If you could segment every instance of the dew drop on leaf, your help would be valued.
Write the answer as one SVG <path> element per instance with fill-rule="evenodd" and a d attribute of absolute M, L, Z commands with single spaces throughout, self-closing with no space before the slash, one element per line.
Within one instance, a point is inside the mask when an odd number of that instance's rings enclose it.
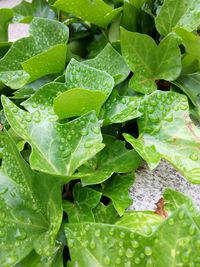
<path fill-rule="evenodd" d="M 173 225 L 174 223 L 174 219 L 172 218 L 171 217 L 168 221 L 169 226 L 170 225 Z"/>
<path fill-rule="evenodd" d="M 138 258 L 135 258 L 134 262 L 136 263 L 134 264 L 140 264 L 141 261 L 140 258 L 136 257 Z"/>
<path fill-rule="evenodd" d="M 196 231 L 195 227 L 193 226 L 195 225 L 191 225 L 189 229 L 189 233 L 190 235 L 194 235 Z"/>
<path fill-rule="evenodd" d="M 98 230 L 95 231 L 95 235 L 96 237 L 100 237 L 101 232 L 99 228 Z"/>
<path fill-rule="evenodd" d="M 93 249 L 97 246 L 96 245 L 94 241 L 92 240 L 90 243 L 90 248 Z"/>
<path fill-rule="evenodd" d="M 196 161 L 198 160 L 198 155 L 194 154 L 191 154 L 190 157 L 191 160 Z"/>
<path fill-rule="evenodd" d="M 120 232 L 120 238 L 124 238 L 125 237 L 125 233 L 124 232 Z"/>
<path fill-rule="evenodd" d="M 120 257 L 124 255 L 124 250 L 123 249 L 119 249 L 118 252 L 118 254 Z"/>
<path fill-rule="evenodd" d="M 132 258 L 134 254 L 134 251 L 129 248 L 128 248 L 126 252 L 126 257 L 128 258 Z"/>
<path fill-rule="evenodd" d="M 139 243 L 136 241 L 132 241 L 131 243 L 133 248 L 138 248 L 139 247 Z"/>
<path fill-rule="evenodd" d="M 1 230 L 0 231 L 0 238 L 1 238 L 5 237 L 6 233 L 5 235 L 5 231 Z"/>
<path fill-rule="evenodd" d="M 121 259 L 119 258 L 117 258 L 115 262 L 117 265 L 121 264 Z"/>
<path fill-rule="evenodd" d="M 0 195 L 2 195 L 6 193 L 8 191 L 8 187 L 3 188 L 0 192 Z"/>
<path fill-rule="evenodd" d="M 105 258 L 104 256 L 104 263 L 106 266 L 110 265 L 111 262 L 110 257 L 106 256 Z"/>
<path fill-rule="evenodd" d="M 17 230 L 14 237 L 18 240 L 22 240 L 26 239 L 27 235 L 28 234 L 24 231 L 26 230 L 21 229 L 17 229 Z"/>
<path fill-rule="evenodd" d="M 144 252 L 146 256 L 150 256 L 152 253 L 152 249 L 151 248 L 147 246 L 147 248 L 146 246 Z"/>

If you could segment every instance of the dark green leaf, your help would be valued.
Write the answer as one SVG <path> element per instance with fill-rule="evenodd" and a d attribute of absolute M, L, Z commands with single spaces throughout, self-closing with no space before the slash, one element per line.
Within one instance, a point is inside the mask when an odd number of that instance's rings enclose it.
<path fill-rule="evenodd" d="M 0 9 L 0 42 L 7 42 L 8 40 L 8 27 L 9 23 L 13 17 L 13 11 L 11 9 L 3 8 L 4 9 Z"/>

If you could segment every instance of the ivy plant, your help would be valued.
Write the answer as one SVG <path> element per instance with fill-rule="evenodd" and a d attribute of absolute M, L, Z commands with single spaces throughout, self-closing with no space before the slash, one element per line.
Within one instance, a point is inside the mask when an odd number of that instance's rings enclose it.
<path fill-rule="evenodd" d="M 0 81 L 1 99 L 0 122 L 0 267 L 136 267 L 179 267 L 200 266 L 200 211 L 189 197 L 171 188 L 166 188 L 153 211 L 127 210 L 133 202 L 129 192 L 134 183 L 135 171 L 146 162 L 151 169 L 156 168 L 162 159 L 168 161 L 191 183 L 200 184 L 200 39 L 200 2 L 181 0 L 104 0 L 34 0 L 30 3 L 25 0 L 12 9 L 8 8 L 0 8 Z M 13 43 L 9 41 L 9 24 L 17 22 L 29 24 L 29 36 L 18 40 Z"/>

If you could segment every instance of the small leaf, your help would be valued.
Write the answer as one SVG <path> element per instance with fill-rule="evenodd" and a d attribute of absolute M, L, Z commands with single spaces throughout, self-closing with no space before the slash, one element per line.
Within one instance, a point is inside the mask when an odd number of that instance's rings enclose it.
<path fill-rule="evenodd" d="M 15 144 L 8 134 L 0 134 L 0 140 L 4 147 L 3 154 L 3 160 L 0 173 L 0 186 L 1 190 L 0 195 L 0 200 L 1 210 L 0 217 L 1 221 L 0 238 L 0 250 L 1 266 L 3 267 L 12 266 L 28 255 L 34 248 L 38 254 L 45 256 L 50 256 L 55 247 L 55 240 L 59 230 L 62 219 L 61 195 L 62 183 L 58 180 L 53 182 L 53 178 L 40 173 L 34 172 L 21 156 Z"/>
<path fill-rule="evenodd" d="M 63 201 L 63 208 L 65 212 L 66 212 L 68 217 L 68 221 L 71 223 L 86 222 L 95 222 L 95 219 L 93 214 L 92 209 L 96 207 L 100 201 L 101 195 L 103 195 L 99 192 L 90 188 L 86 187 L 81 187 L 81 183 L 78 183 L 74 186 L 73 191 L 74 203 L 72 203 L 68 201 Z"/>
<path fill-rule="evenodd" d="M 134 32 L 129 32 L 122 28 L 121 31 L 121 44 L 122 54 L 127 63 L 130 68 L 134 73 L 134 75 L 130 82 L 130 87 L 136 91 L 144 94 L 148 94 L 156 90 L 157 88 L 155 81 L 161 79 L 172 81 L 176 79 L 179 75 L 181 71 L 181 53 L 178 44 L 177 40 L 173 35 L 169 36 L 162 40 L 158 47 L 155 42 L 151 37 L 147 35 Z"/>
<path fill-rule="evenodd" d="M 6 8 L 2 8 L 1 10 L 0 8 L 0 42 L 7 42 L 8 40 L 8 31 L 9 21 L 10 23 L 13 17 L 13 11 L 10 9 Z"/>
<path fill-rule="evenodd" d="M 110 6 L 106 4 L 103 0 L 57 0 L 54 4 L 53 6 L 60 10 L 61 10 L 74 15 L 81 18 L 83 20 L 88 21 L 94 24 L 104 28 L 108 25 L 111 21 L 122 9 L 120 8 L 114 9 Z"/>
<path fill-rule="evenodd" d="M 66 54 L 67 48 L 66 43 L 68 39 L 68 28 L 63 24 L 59 22 L 47 19 L 38 18 L 34 18 L 31 23 L 30 28 L 30 36 L 26 38 L 21 39 L 15 42 L 7 53 L 0 61 L 0 81 L 13 89 L 17 89 L 20 88 L 26 84 L 48 74 L 58 73 L 64 70 L 66 58 Z"/>
<path fill-rule="evenodd" d="M 71 89 L 57 96 L 54 101 L 54 111 L 61 119 L 70 117 L 79 116 L 84 114 L 90 111 L 95 110 L 98 116 L 101 107 L 104 103 L 112 91 L 114 85 L 114 81 L 112 77 L 104 71 L 98 70 L 92 67 L 87 66 L 72 59 L 69 64 L 66 71 L 66 88 Z"/>
<path fill-rule="evenodd" d="M 114 207 L 113 204 L 105 205 L 101 202 L 93 209 L 93 213 L 95 220 L 95 222 L 100 223 L 110 224 L 114 224 L 119 218 L 119 216 Z"/>
<path fill-rule="evenodd" d="M 84 61 L 83 60 L 83 64 L 85 64 L 94 68 L 96 68 L 100 70 L 105 71 L 111 75 L 114 79 L 115 80 L 115 84 L 117 84 L 125 80 L 129 74 L 130 73 L 129 69 L 126 64 L 126 63 L 121 55 L 113 48 L 111 44 L 108 43 L 104 48 L 95 58 Z"/>
<path fill-rule="evenodd" d="M 40 109 L 32 107 L 28 109 L 31 113 L 25 111 L 19 108 L 7 98 L 3 96 L 2 101 L 7 119 L 9 123 L 15 132 L 30 144 L 32 148 L 32 152 L 30 156 L 30 163 L 32 168 L 44 172 L 64 177 L 71 176 L 76 170 L 79 167 L 103 148 L 104 146 L 101 142 L 102 140 L 99 123 L 94 112 L 91 112 L 77 119 L 67 123 L 61 124 L 57 122 L 57 117 L 53 114 L 49 113 L 45 113 L 42 115 L 44 109 Z"/>
<path fill-rule="evenodd" d="M 50 8 L 49 4 L 47 4 L 47 1 L 43 0 L 34 0 L 30 3 L 23 0 L 22 2 L 13 8 L 13 10 L 15 13 L 14 22 L 18 22 L 25 23 L 30 22 L 33 18 L 34 17 L 40 17 L 45 18 L 54 19 L 55 15 L 55 13 Z"/>
<path fill-rule="evenodd" d="M 180 27 L 185 29 L 191 32 L 197 30 L 198 26 L 199 26 L 200 14 L 200 1 L 198 0 L 175 0 L 177 1 L 171 0 L 165 0 L 155 20 L 155 24 L 157 29 L 160 34 L 164 36 L 171 32 L 174 28 L 176 28 Z"/>
<path fill-rule="evenodd" d="M 103 190 L 102 191 L 103 194 L 111 199 L 115 208 L 121 217 L 124 213 L 126 208 L 128 208 L 132 203 L 132 198 L 130 197 L 129 190 L 133 183 L 134 179 L 134 178 L 133 174 L 124 175 L 114 174 L 111 178 L 106 181 L 102 186 Z"/>
<path fill-rule="evenodd" d="M 111 136 L 105 135 L 103 141 L 106 145 L 104 149 L 93 158 L 85 164 L 81 166 L 78 170 L 78 172 L 74 174 L 74 178 L 81 179 L 83 185 L 99 184 L 108 179 L 114 172 L 121 173 L 125 173 L 130 172 L 136 170 L 139 165 L 141 161 L 137 153 L 133 150 L 129 150 L 125 147 L 125 143 Z"/>
<path fill-rule="evenodd" d="M 183 95 L 172 92 L 166 92 L 158 91 L 146 97 L 143 109 L 143 117 L 138 119 L 140 134 L 138 140 L 128 134 L 124 134 L 125 138 L 147 162 L 152 169 L 157 166 L 162 157 L 171 163 L 192 183 L 200 183 L 200 150 L 199 152 L 200 144 L 200 131 L 192 122 L 189 116 L 187 98 Z"/>

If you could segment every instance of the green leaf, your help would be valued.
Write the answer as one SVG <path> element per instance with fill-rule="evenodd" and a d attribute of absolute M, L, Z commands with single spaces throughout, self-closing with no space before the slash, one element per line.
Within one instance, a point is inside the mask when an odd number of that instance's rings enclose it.
<path fill-rule="evenodd" d="M 166 92 L 158 91 L 146 97 L 143 108 L 143 116 L 138 119 L 140 137 L 137 139 L 128 134 L 124 134 L 124 137 L 147 162 L 151 169 L 155 168 L 162 157 L 171 163 L 192 183 L 200 183 L 200 153 L 199 149 L 200 145 L 200 131 L 192 122 L 189 116 L 187 98 L 183 95 L 172 92 Z"/>
<path fill-rule="evenodd" d="M 33 107 L 26 106 L 29 112 L 20 109 L 7 98 L 3 96 L 2 101 L 7 119 L 9 123 L 15 132 L 30 144 L 32 148 L 32 152 L 30 156 L 30 164 L 32 168 L 41 171 L 51 174 L 58 175 L 64 177 L 71 176 L 76 170 L 79 167 L 103 148 L 102 140 L 99 123 L 94 112 L 91 112 L 77 119 L 67 123 L 61 124 L 57 121 L 57 117 L 49 111 L 49 113 L 43 113 L 45 104 L 38 107 L 32 106 Z M 46 109 L 48 109 L 48 101 L 47 105 Z"/>
<path fill-rule="evenodd" d="M 175 1 L 171 0 L 165 0 L 160 10 L 158 15 L 155 20 L 155 24 L 157 29 L 160 34 L 164 36 L 171 32 L 174 28 L 176 28 L 180 27 L 185 29 L 191 32 L 197 30 L 198 26 L 199 26 L 200 14 L 200 1 L 198 0 L 189 0 L 191 1 L 183 0 L 179 0 Z"/>
<path fill-rule="evenodd" d="M 53 252 L 49 257 L 45 256 L 41 256 L 37 254 L 33 251 L 24 259 L 19 263 L 14 266 L 15 267 L 56 267 L 63 267 L 63 257 L 62 252 L 63 254 L 63 248 L 61 244 L 57 244 Z"/>
<path fill-rule="evenodd" d="M 114 80 L 109 74 L 104 71 L 98 70 L 92 67 L 80 63 L 74 59 L 72 59 L 69 64 L 66 71 L 66 86 L 69 90 L 57 96 L 54 101 L 54 111 L 61 119 L 70 117 L 79 116 L 84 114 L 90 111 L 95 110 L 98 116 L 101 107 L 104 103 L 112 91 L 114 84 Z"/>
<path fill-rule="evenodd" d="M 136 170 L 140 163 L 140 158 L 137 153 L 133 150 L 129 150 L 125 147 L 125 143 L 117 139 L 112 136 L 105 135 L 103 141 L 106 145 L 104 149 L 89 161 L 83 165 L 79 168 L 77 173 L 74 174 L 74 178 L 81 179 L 83 185 L 99 184 L 108 179 L 114 172 L 119 173 L 125 173 Z"/>
<path fill-rule="evenodd" d="M 25 23 L 29 22 L 35 17 L 40 17 L 45 18 L 54 19 L 55 15 L 55 13 L 51 10 L 49 5 L 46 0 L 34 0 L 30 3 L 23 0 L 20 4 L 14 7 L 13 10 L 15 13 L 14 22 L 18 22 Z"/>
<path fill-rule="evenodd" d="M 197 244 L 196 236 L 199 236 L 200 230 L 194 222 L 187 210 L 183 208 L 180 208 L 171 216 L 161 224 L 153 234 L 149 236 L 143 236 L 128 228 L 116 225 L 89 223 L 83 223 L 69 224 L 65 225 L 65 231 L 70 252 L 71 261 L 70 266 L 92 267 L 95 266 L 99 267 L 104 266 L 127 266 L 131 267 L 140 266 L 152 266 L 157 267 L 164 266 L 166 267 L 177 266 L 173 264 L 183 259 L 187 266 L 190 262 L 190 255 L 194 260 L 195 266 L 199 266 L 200 260 L 198 251 L 199 241 Z M 192 243 L 196 252 L 189 250 L 185 250 L 185 248 L 189 248 L 188 243 Z M 188 240 L 186 244 L 182 242 Z M 194 252 L 195 256 L 191 256 Z M 185 252 L 187 256 L 185 258 Z"/>
<path fill-rule="evenodd" d="M 61 10 L 74 15 L 82 19 L 83 20 L 88 21 L 94 24 L 104 28 L 108 25 L 111 21 L 122 9 L 123 8 L 118 8 L 114 9 L 110 6 L 106 4 L 103 0 L 57 0 L 54 4 L 53 6 L 60 10 Z"/>
<path fill-rule="evenodd" d="M 101 111 L 101 117 L 102 117 L 104 121 L 104 125 L 106 125 L 114 123 L 120 123 L 124 122 L 140 117 L 142 114 L 139 110 L 142 99 L 140 96 L 122 96 L 124 97 L 119 96 L 117 90 L 114 90 L 110 97 L 109 98 L 106 102 Z"/>
<path fill-rule="evenodd" d="M 0 81 L 6 85 L 14 89 L 17 89 L 23 86 L 27 83 L 31 82 L 43 76 L 54 73 L 58 73 L 64 70 L 65 66 L 67 48 L 66 43 L 68 39 L 68 28 L 63 24 L 59 22 L 51 20 L 39 18 L 34 18 L 30 26 L 30 37 L 24 38 L 19 40 L 15 42 L 7 53 L 0 61 Z"/>
<path fill-rule="evenodd" d="M 100 223 L 110 224 L 114 224 L 119 218 L 119 216 L 114 207 L 113 204 L 105 205 L 101 202 L 93 209 L 93 213 L 95 220 L 95 222 Z"/>
<path fill-rule="evenodd" d="M 13 17 L 13 12 L 12 10 L 7 8 L 2 8 L 4 9 L 0 9 L 0 42 L 7 42 L 8 40 L 8 29 L 9 23 Z"/>
<path fill-rule="evenodd" d="M 115 85 L 125 80 L 129 74 L 130 73 L 129 69 L 126 64 L 126 63 L 121 55 L 113 48 L 111 44 L 108 43 L 104 48 L 95 58 L 84 61 L 82 62 L 85 64 L 94 68 L 101 69 L 99 70 L 105 71 L 111 75 L 114 79 L 115 81 Z"/>
<path fill-rule="evenodd" d="M 65 212 L 66 212 L 68 217 L 68 221 L 71 223 L 86 222 L 95 222 L 95 219 L 93 214 L 92 209 L 96 207 L 100 201 L 101 195 L 103 195 L 99 192 L 88 187 L 81 187 L 81 185 L 82 184 L 78 183 L 74 186 L 73 191 L 73 195 L 74 201 L 73 203 L 68 201 L 63 201 L 63 208 Z"/>
<path fill-rule="evenodd" d="M 123 56 L 131 70 L 134 72 L 134 75 L 130 82 L 130 87 L 136 91 L 144 94 L 148 94 L 156 90 L 157 88 L 155 81 L 161 79 L 172 81 L 176 79 L 179 75 L 181 71 L 181 53 L 179 48 L 177 39 L 173 35 L 169 36 L 162 40 L 160 44 L 157 46 L 154 40 L 149 36 L 144 34 L 129 32 L 122 28 L 121 31 L 121 47 Z"/>
<path fill-rule="evenodd" d="M 4 147 L 3 156 L 3 160 L 0 173 L 0 189 L 1 187 L 0 198 L 1 211 L 0 216 L 1 220 L 0 239 L 0 250 L 1 266 L 4 267 L 13 266 L 13 264 L 17 263 L 26 256 L 34 249 L 36 250 L 38 254 L 45 256 L 50 256 L 55 247 L 55 240 L 61 224 L 62 218 L 61 191 L 62 190 L 60 181 L 52 181 L 54 180 L 51 176 L 47 176 L 37 172 L 34 172 L 21 156 L 15 144 L 8 134 L 1 134 L 0 139 L 1 143 Z"/>
<path fill-rule="evenodd" d="M 116 225 L 125 227 L 129 229 L 134 231 L 143 236 L 147 236 L 151 235 L 156 231 L 158 227 L 164 220 L 162 217 L 154 212 L 150 211 L 127 211 L 116 223 Z"/>
<path fill-rule="evenodd" d="M 200 93 L 199 89 L 200 79 L 200 72 L 196 72 L 191 74 L 181 75 L 177 81 L 173 82 L 173 83 L 181 89 L 189 98 L 195 107 L 197 112 L 199 121 L 200 121 Z"/>
<path fill-rule="evenodd" d="M 132 203 L 132 199 L 129 193 L 129 190 L 133 183 L 134 179 L 134 178 L 133 174 L 124 175 L 114 174 L 111 178 L 106 181 L 102 186 L 103 190 L 102 191 L 103 194 L 111 199 L 115 208 L 121 217 L 124 213 L 126 208 L 128 208 Z"/>

